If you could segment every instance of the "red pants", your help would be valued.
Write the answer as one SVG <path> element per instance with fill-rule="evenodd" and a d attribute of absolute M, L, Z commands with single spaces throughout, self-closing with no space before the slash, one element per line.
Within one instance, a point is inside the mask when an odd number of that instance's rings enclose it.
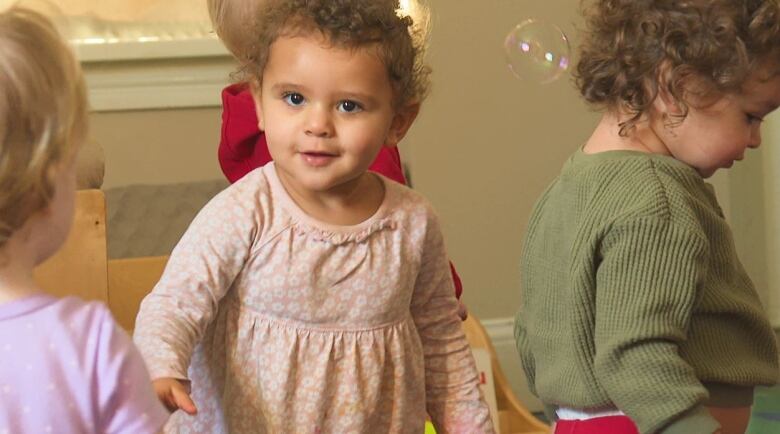
<path fill-rule="evenodd" d="M 639 430 L 631 419 L 626 416 L 607 416 L 584 420 L 559 420 L 556 424 L 554 434 L 639 434 Z"/>

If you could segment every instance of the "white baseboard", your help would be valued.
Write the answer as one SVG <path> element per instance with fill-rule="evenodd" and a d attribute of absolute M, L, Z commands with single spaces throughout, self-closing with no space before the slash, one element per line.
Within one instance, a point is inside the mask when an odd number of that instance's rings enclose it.
<path fill-rule="evenodd" d="M 514 317 L 506 317 L 504 318 L 500 318 L 481 320 L 480 321 L 490 337 L 494 345 L 508 343 L 514 344 Z"/>

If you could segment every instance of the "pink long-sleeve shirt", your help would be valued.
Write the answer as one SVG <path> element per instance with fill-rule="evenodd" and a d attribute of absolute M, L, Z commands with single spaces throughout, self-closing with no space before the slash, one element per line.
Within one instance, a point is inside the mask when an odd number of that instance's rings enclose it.
<path fill-rule="evenodd" d="M 169 416 L 154 393 L 144 363 L 127 334 L 118 327 L 105 306 L 96 302 L 84 302 L 74 297 L 58 299 L 47 294 L 38 294 L 0 305 L 0 433 L 42 433 L 79 434 L 94 433 L 117 434 L 151 434 L 158 433 Z"/>
<path fill-rule="evenodd" d="M 160 282 L 143 302 L 136 322 L 135 339 L 154 378 L 169 377 L 192 380 L 192 396 L 200 412 L 195 417 L 177 412 L 168 427 L 177 432 L 283 433 L 290 432 L 383 432 L 420 434 L 424 429 L 426 410 L 442 433 L 493 433 L 488 409 L 480 393 L 475 365 L 458 317 L 452 279 L 438 222 L 429 204 L 414 191 L 384 178 L 385 198 L 375 215 L 356 226 L 333 226 L 310 218 L 293 202 L 278 179 L 273 162 L 254 171 L 215 197 L 199 214 L 173 252 Z"/>

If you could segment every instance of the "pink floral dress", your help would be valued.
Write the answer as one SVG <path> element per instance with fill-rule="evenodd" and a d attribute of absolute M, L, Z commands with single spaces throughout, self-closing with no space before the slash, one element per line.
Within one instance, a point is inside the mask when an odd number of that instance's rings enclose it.
<path fill-rule="evenodd" d="M 423 433 L 426 411 L 442 433 L 493 433 L 488 409 L 480 393 L 475 365 L 458 317 L 453 285 L 439 225 L 430 205 L 414 191 L 384 178 L 385 199 L 374 216 L 356 226 L 332 226 L 310 218 L 292 201 L 278 179 L 273 162 L 253 172 L 215 197 L 198 215 L 173 252 L 162 279 L 141 304 L 134 337 L 153 378 L 168 377 L 191 380 L 193 398 L 199 411 L 195 417 L 176 411 L 165 429 L 171 433 Z"/>

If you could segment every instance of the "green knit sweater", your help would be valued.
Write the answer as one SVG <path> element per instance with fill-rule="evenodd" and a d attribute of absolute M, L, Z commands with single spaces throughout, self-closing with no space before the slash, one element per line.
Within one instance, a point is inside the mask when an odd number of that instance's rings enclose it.
<path fill-rule="evenodd" d="M 749 406 L 754 385 L 774 384 L 779 376 L 777 342 L 753 285 L 736 256 L 731 233 L 711 188 L 695 170 L 673 158 L 630 151 L 611 151 L 590 155 L 579 151 L 565 164 L 564 169 L 536 204 L 527 232 L 522 257 L 522 299 L 515 326 L 516 342 L 531 389 L 552 410 L 558 406 L 580 409 L 619 408 L 636 422 L 642 434 L 656 432 L 689 434 L 710 433 L 718 426 L 703 406 Z"/>

